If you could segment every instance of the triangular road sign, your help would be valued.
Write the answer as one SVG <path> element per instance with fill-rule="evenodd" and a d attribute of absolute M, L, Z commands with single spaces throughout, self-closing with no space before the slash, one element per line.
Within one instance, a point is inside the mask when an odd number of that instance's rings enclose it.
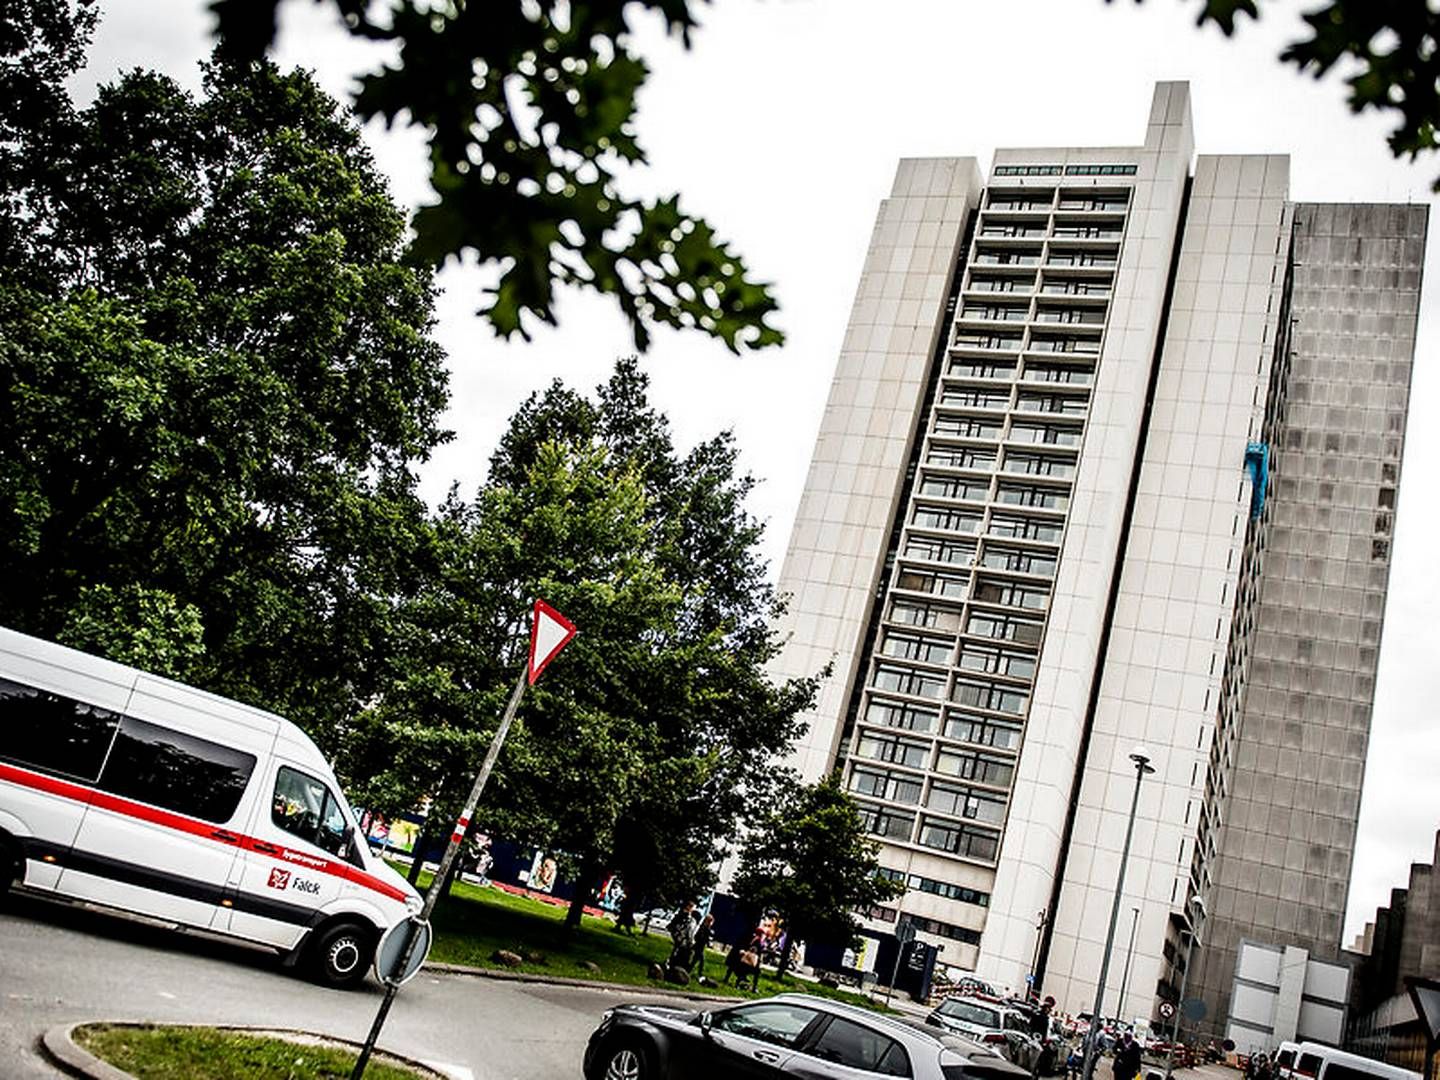
<path fill-rule="evenodd" d="M 548 664 L 576 634 L 576 626 L 544 601 L 536 600 L 533 607 L 532 626 L 527 674 L 528 684 L 533 685 Z"/>

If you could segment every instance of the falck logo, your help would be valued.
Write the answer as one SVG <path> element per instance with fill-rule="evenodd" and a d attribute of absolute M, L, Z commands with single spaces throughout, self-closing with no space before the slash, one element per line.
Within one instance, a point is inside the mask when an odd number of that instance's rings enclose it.
<path fill-rule="evenodd" d="M 276 868 L 271 870 L 268 882 L 269 887 L 283 890 L 287 887 L 290 877 L 290 871 Z"/>

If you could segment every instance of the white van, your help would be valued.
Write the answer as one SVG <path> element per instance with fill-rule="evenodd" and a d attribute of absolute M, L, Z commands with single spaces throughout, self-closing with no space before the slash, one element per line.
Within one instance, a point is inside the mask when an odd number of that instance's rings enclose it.
<path fill-rule="evenodd" d="M 1294 1050 L 1294 1061 L 1290 1074 L 1297 1080 L 1418 1080 L 1422 1080 L 1420 1073 L 1313 1042 L 1302 1042 Z M 1282 1052 L 1292 1044 L 1282 1044 Z"/>
<path fill-rule="evenodd" d="M 0 889 L 16 884 L 271 946 L 308 965 L 320 982 L 342 988 L 362 980 L 381 934 L 423 906 L 413 887 L 368 851 L 330 768 L 309 737 L 280 717 L 97 657 L 0 627 Z"/>

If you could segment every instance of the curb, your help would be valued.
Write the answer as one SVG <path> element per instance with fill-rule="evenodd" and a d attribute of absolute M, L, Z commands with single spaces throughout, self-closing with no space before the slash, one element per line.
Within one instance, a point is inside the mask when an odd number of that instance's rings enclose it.
<path fill-rule="evenodd" d="M 515 982 L 593 989 L 631 993 L 641 993 L 694 1001 L 738 1003 L 748 999 L 708 994 L 679 988 L 669 984 L 650 986 L 582 978 L 500 970 L 440 962 L 427 962 L 422 966 L 423 971 Z"/>
<path fill-rule="evenodd" d="M 243 1025 L 89 1020 L 60 1025 L 49 1029 L 41 1037 L 42 1048 L 52 1061 L 70 1074 L 90 1080 L 136 1080 L 132 1075 L 92 1055 L 75 1042 L 73 1036 L 76 1029 L 94 1024 L 108 1024 L 115 1027 L 144 1028 L 192 1028 L 207 1027 L 219 1031 L 268 1035 L 303 1045 L 338 1046 L 357 1051 L 363 1044 L 352 1040 L 298 1029 Z M 448 1074 L 437 1067 L 392 1051 L 376 1047 L 373 1060 L 390 1060 L 406 1065 L 421 1075 L 443 1080 Z"/>

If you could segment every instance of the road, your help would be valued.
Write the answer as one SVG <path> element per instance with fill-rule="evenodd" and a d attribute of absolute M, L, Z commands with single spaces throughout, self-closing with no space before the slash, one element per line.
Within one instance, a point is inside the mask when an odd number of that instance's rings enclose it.
<path fill-rule="evenodd" d="M 274 954 L 32 897 L 9 897 L 0 908 L 0 1076 L 8 1080 L 50 1080 L 59 1075 L 35 1049 L 40 1035 L 53 1025 L 93 1019 L 224 1023 L 299 1028 L 357 1040 L 364 1039 L 382 994 L 372 980 L 362 991 L 325 990 L 280 967 Z M 397 997 L 380 1045 L 425 1061 L 468 1069 L 477 1080 L 579 1080 L 583 1044 L 605 1009 L 622 1000 L 658 1000 L 638 991 L 631 993 L 502 981 L 422 971 Z"/>

